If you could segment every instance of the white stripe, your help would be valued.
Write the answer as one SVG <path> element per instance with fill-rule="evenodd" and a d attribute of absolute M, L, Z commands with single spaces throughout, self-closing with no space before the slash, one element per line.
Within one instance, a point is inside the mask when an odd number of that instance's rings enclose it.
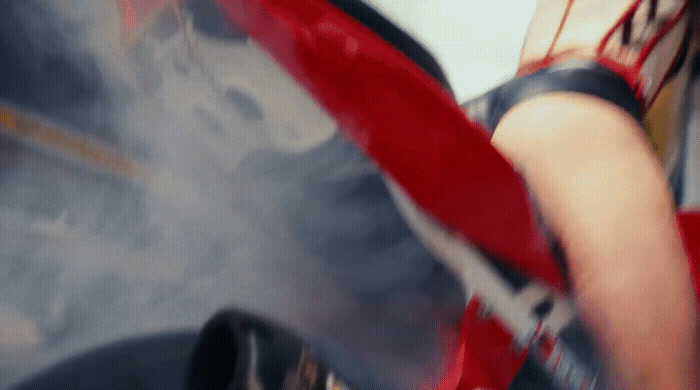
<path fill-rule="evenodd" d="M 387 186 L 398 208 L 416 235 L 428 249 L 461 279 L 468 300 L 474 295 L 480 296 L 489 311 L 493 312 L 512 334 L 519 347 L 526 347 L 533 339 L 541 322 L 532 313 L 535 306 L 542 301 L 535 298 L 550 295 L 554 298 L 554 307 L 551 314 L 543 319 L 541 330 L 547 331 L 554 336 L 572 320 L 575 310 L 566 298 L 534 282 L 519 295 L 507 284 L 488 262 L 481 252 L 466 244 L 463 240 L 447 231 L 415 206 L 405 193 L 392 181 L 387 178 Z"/>

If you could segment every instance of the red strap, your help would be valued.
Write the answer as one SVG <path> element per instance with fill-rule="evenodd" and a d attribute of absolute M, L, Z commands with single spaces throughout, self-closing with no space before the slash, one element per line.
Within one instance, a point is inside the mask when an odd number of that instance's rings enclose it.
<path fill-rule="evenodd" d="M 498 256 L 508 263 L 561 289 L 565 287 L 564 279 L 534 218 L 523 183 L 507 161 L 492 147 L 481 129 L 469 121 L 454 100 L 432 79 L 399 51 L 347 14 L 325 0 L 218 0 L 228 16 L 246 31 L 303 85 L 308 89 L 339 123 L 348 136 L 400 184 L 418 204 L 460 235 Z"/>

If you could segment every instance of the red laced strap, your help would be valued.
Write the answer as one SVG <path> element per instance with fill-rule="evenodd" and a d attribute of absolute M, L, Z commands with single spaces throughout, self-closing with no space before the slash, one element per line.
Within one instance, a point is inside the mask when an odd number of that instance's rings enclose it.
<path fill-rule="evenodd" d="M 635 90 L 637 99 L 641 102 L 644 107 L 648 107 L 655 99 L 659 92 L 660 88 L 650 96 L 644 96 L 644 89 L 646 81 L 642 72 L 643 67 L 649 56 L 663 38 L 680 22 L 689 7 L 689 1 L 684 2 L 674 15 L 663 23 L 657 32 L 643 46 L 635 62 L 630 66 L 623 65 L 605 56 L 604 53 L 615 33 L 622 29 L 623 44 L 628 44 L 632 34 L 632 20 L 644 1 L 649 1 L 649 11 L 646 19 L 651 21 L 657 16 L 658 0 L 636 0 L 607 33 L 603 38 L 597 50 L 598 60 L 602 65 L 606 66 L 617 73 L 626 80 L 629 85 Z M 662 79 L 660 85 L 664 85 L 671 75 L 673 69 L 670 67 Z M 682 49 L 680 47 L 671 64 L 680 56 Z M 689 28 L 684 37 L 688 40 Z"/>

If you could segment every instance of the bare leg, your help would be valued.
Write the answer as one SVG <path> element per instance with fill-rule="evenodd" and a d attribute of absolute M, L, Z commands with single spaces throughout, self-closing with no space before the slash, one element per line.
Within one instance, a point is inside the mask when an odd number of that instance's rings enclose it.
<path fill-rule="evenodd" d="M 638 123 L 624 111 L 612 104 L 593 97 L 571 93 L 557 93 L 523 102 L 505 115 L 496 130 L 492 142 L 524 175 L 535 193 L 544 214 L 559 237 L 566 252 L 576 299 L 606 358 L 612 388 L 651 389 L 693 389 L 698 387 L 698 370 L 697 307 L 689 269 L 677 228 L 669 191 L 661 168 Z"/>

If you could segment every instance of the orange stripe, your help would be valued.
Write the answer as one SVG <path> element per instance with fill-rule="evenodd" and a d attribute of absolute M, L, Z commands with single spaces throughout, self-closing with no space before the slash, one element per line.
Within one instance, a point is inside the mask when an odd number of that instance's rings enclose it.
<path fill-rule="evenodd" d="M 60 127 L 49 125 L 45 121 L 33 118 L 19 111 L 4 104 L 0 104 L 0 134 L 28 143 L 75 160 L 89 167 L 98 169 L 116 175 L 130 179 L 142 180 L 146 178 L 146 171 L 143 166 L 122 154 L 112 146 L 103 143 L 78 134 L 74 134 Z"/>

